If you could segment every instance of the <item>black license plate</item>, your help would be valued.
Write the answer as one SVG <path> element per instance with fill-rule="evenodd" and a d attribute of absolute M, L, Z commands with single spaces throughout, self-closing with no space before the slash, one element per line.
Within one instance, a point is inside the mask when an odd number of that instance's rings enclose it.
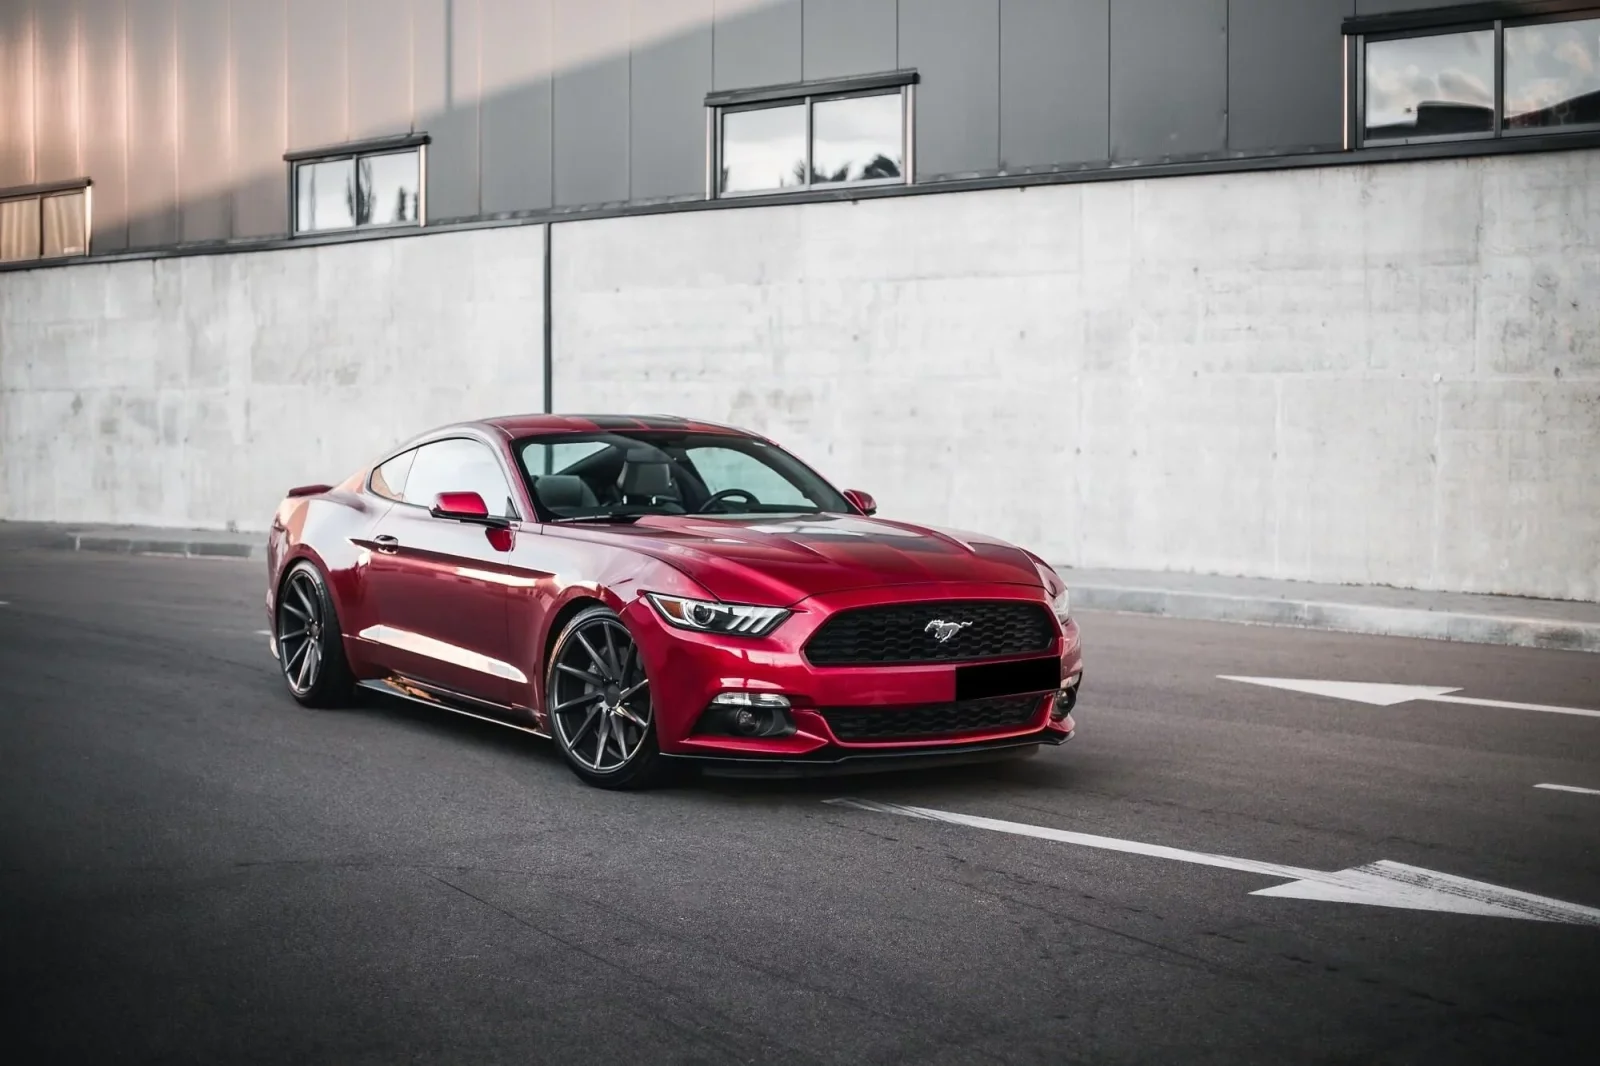
<path fill-rule="evenodd" d="M 962 701 L 1056 690 L 1060 686 L 1061 677 L 1059 658 L 1052 657 L 1000 663 L 956 667 L 956 700 Z"/>

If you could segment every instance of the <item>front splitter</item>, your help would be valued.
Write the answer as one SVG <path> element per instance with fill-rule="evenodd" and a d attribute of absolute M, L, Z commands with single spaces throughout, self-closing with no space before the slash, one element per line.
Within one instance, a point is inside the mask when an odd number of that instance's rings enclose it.
<path fill-rule="evenodd" d="M 892 751 L 854 751 L 838 748 L 826 748 L 802 758 L 689 755 L 662 755 L 677 764 L 697 769 L 707 776 L 749 778 L 801 778 L 889 772 L 971 764 L 1019 757 L 1042 746 L 1060 746 L 1076 734 L 1045 729 L 1038 732 L 998 741 Z"/>

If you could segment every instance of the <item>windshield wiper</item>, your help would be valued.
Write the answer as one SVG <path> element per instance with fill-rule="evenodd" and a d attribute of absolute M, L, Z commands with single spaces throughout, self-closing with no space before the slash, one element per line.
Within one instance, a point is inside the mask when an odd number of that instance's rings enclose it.
<path fill-rule="evenodd" d="M 557 524 L 632 524 L 645 515 L 615 514 L 602 514 L 598 515 L 559 517 L 552 521 Z"/>

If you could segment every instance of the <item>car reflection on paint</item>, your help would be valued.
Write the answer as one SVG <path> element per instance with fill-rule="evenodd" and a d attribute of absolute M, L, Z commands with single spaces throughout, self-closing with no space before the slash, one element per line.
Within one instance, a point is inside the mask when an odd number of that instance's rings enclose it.
<path fill-rule="evenodd" d="M 551 737 L 576 775 L 597 787 L 642 787 L 661 780 L 676 766 L 723 774 L 812 774 L 1013 757 L 1070 739 L 1081 670 L 1079 636 L 1062 579 L 1038 556 L 996 539 L 881 519 L 866 493 L 839 490 L 771 440 L 724 426 L 665 417 L 528 415 L 451 424 L 397 446 L 342 482 L 293 488 L 277 509 L 269 536 L 267 596 L 273 651 L 292 697 L 307 706 L 339 706 L 360 686 Z"/>

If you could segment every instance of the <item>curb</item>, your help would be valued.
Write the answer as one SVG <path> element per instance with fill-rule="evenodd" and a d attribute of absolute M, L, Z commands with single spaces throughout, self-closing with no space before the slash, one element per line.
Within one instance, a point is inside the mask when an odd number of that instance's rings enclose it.
<path fill-rule="evenodd" d="M 120 534 L 109 532 L 87 532 L 71 530 L 34 529 L 5 530 L 4 547 L 34 549 L 50 549 L 120 554 L 156 555 L 196 558 L 265 559 L 265 545 L 196 538 Z"/>
<path fill-rule="evenodd" d="M 1192 620 L 1215 621 L 1482 644 L 1600 653 L 1600 624 L 1543 618 L 1476 614 L 1339 602 L 1131 587 L 1071 585 L 1073 606 L 1086 609 L 1160 616 Z"/>

